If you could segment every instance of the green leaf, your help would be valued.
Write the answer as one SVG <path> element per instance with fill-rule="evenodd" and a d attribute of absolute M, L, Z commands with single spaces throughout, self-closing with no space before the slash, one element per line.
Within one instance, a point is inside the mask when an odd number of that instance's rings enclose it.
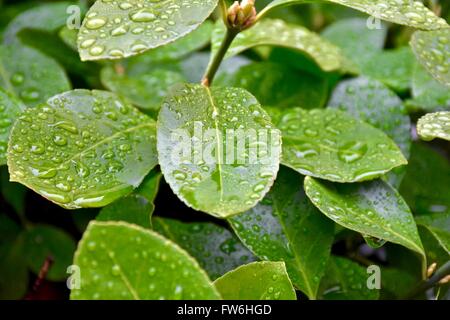
<path fill-rule="evenodd" d="M 0 169 L 0 184 L 1 194 L 6 203 L 12 206 L 16 213 L 22 216 L 25 214 L 25 210 L 26 204 L 25 199 L 28 189 L 22 185 L 17 183 L 10 182 L 8 168 L 5 166 Z"/>
<path fill-rule="evenodd" d="M 373 179 L 382 175 L 394 168 L 407 163 L 400 150 L 388 136 L 381 131 L 336 109 L 316 109 L 308 111 L 298 108 L 293 108 L 288 110 L 270 109 L 266 108 L 269 112 L 274 122 L 282 132 L 283 140 L 283 151 L 282 164 L 290 167 L 303 174 L 338 182 L 354 182 Z"/>
<path fill-rule="evenodd" d="M 308 109 L 319 108 L 323 107 L 328 97 L 328 86 L 325 78 L 319 77 L 306 72 L 301 72 L 284 65 L 278 63 L 264 62 L 255 62 L 239 69 L 236 73 L 232 74 L 223 73 L 223 75 L 216 78 L 215 83 L 217 85 L 244 88 L 254 95 L 263 106 L 291 107 L 300 105 L 303 108 Z"/>
<path fill-rule="evenodd" d="M 406 203 L 396 190 L 381 180 L 377 180 L 358 184 L 339 184 L 323 181 L 316 180 L 308 176 L 305 180 L 305 189 L 306 193 L 313 203 L 328 217 L 337 223 L 347 228 L 376 238 L 385 240 L 402 245 L 424 256 L 424 252 L 413 217 Z"/>
<path fill-rule="evenodd" d="M 413 34 L 410 44 L 418 60 L 434 78 L 448 87 L 450 86 L 450 73 L 449 69 L 450 59 L 450 26 L 446 28 L 433 31 L 418 31 Z"/>
<path fill-rule="evenodd" d="M 281 20 L 271 19 L 265 19 L 243 32 L 239 33 L 231 45 L 227 52 L 226 57 L 231 57 L 253 47 L 265 45 L 286 47 L 306 53 L 325 71 L 346 70 L 347 66 L 347 62 L 341 53 L 340 49 L 318 35 L 301 26 L 288 24 Z M 217 23 L 212 36 L 212 54 L 218 51 L 225 34 L 225 26 L 221 23 Z"/>
<path fill-rule="evenodd" d="M 413 74 L 412 83 L 412 99 L 406 101 L 405 103 L 408 108 L 414 111 L 421 110 L 432 112 L 437 111 L 450 110 L 450 89 L 436 80 L 427 72 L 423 66 L 418 63 L 416 63 Z"/>
<path fill-rule="evenodd" d="M 221 277 L 213 283 L 222 296 L 224 300 L 296 300 L 296 295 L 291 282 L 287 274 L 285 266 L 283 262 L 256 262 L 239 267 Z"/>
<path fill-rule="evenodd" d="M 347 58 L 358 66 L 368 62 L 377 52 L 381 52 L 385 43 L 387 32 L 387 27 L 384 25 L 379 29 L 370 30 L 367 26 L 367 19 L 359 18 L 352 18 L 348 19 L 340 20 L 330 25 L 320 34 L 326 39 L 340 48 Z"/>
<path fill-rule="evenodd" d="M 339 257 L 332 257 L 330 258 L 326 274 L 321 283 L 321 298 L 328 300 L 377 300 L 380 292 L 376 289 L 372 290 L 367 287 L 367 280 L 369 275 L 365 268 L 347 259 Z"/>
<path fill-rule="evenodd" d="M 122 221 L 138 225 L 147 228 L 151 228 L 151 216 L 155 206 L 144 197 L 136 194 L 131 194 L 116 201 L 102 209 L 96 219 L 98 221 Z"/>
<path fill-rule="evenodd" d="M 75 4 L 74 2 L 59 1 L 56 3 L 48 3 L 34 7 L 20 14 L 11 21 L 7 27 L 3 36 L 3 42 L 6 44 L 10 44 L 18 41 L 17 34 L 24 29 L 36 29 L 51 32 L 55 31 L 65 25 L 69 16 L 66 12 L 68 7 Z"/>
<path fill-rule="evenodd" d="M 184 249 L 197 260 L 202 268 L 207 272 L 211 279 L 215 279 L 236 268 L 243 264 L 256 260 L 256 258 L 246 247 L 242 245 L 238 238 L 226 228 L 217 225 L 213 223 L 185 223 L 175 220 L 163 218 L 155 218 L 153 221 L 154 230 L 176 243 Z"/>
<path fill-rule="evenodd" d="M 82 60 L 115 59 L 136 55 L 147 50 L 168 44 L 192 32 L 203 22 L 207 19 L 217 5 L 218 0 L 201 0 L 193 2 L 188 2 L 180 0 L 175 0 L 160 2 L 149 0 L 122 2 L 108 2 L 97 0 L 88 12 L 80 30 L 78 38 L 78 46 L 80 54 Z"/>
<path fill-rule="evenodd" d="M 374 17 L 398 24 L 404 25 L 420 29 L 431 30 L 443 28 L 448 26 L 444 19 L 438 17 L 421 2 L 413 0 L 398 0 L 394 1 L 380 0 L 323 0 L 327 2 L 338 4 L 352 8 L 356 10 L 364 12 Z M 264 13 L 277 7 L 311 2 L 315 2 L 317 1 L 305 0 L 274 0 L 264 9 Z"/>
<path fill-rule="evenodd" d="M 0 46 L 0 86 L 21 99 L 27 106 L 34 106 L 45 101 L 52 96 L 64 91 L 70 90 L 71 86 L 67 77 L 63 69 L 52 59 L 31 48 L 19 45 L 10 45 L 6 46 Z"/>
<path fill-rule="evenodd" d="M 74 209 L 84 207 L 102 207 L 129 193 L 141 183 L 147 173 L 157 164 L 155 134 L 156 128 L 155 122 L 113 94 L 102 91 L 74 90 L 55 96 L 40 106 L 26 109 L 13 128 L 8 149 L 8 166 L 12 181 L 20 182 L 50 200 L 68 209 Z"/>
<path fill-rule="evenodd" d="M 63 26 L 58 33 L 58 35 L 63 42 L 70 48 L 76 51 L 78 50 L 77 45 L 77 40 L 78 30 L 74 29 L 70 29 L 66 26 Z"/>
<path fill-rule="evenodd" d="M 210 88 L 199 85 L 186 84 L 173 92 L 165 101 L 159 114 L 157 135 L 160 166 L 166 180 L 181 200 L 194 209 L 206 212 L 217 217 L 224 218 L 245 211 L 256 205 L 270 189 L 278 170 L 281 145 L 280 133 L 271 123 L 269 117 L 252 95 L 243 89 L 214 87 Z M 235 146 L 241 142 L 242 147 Z"/>
<path fill-rule="evenodd" d="M 438 268 L 445 264 L 446 262 L 450 260 L 450 256 L 448 244 L 448 231 L 446 237 L 447 242 L 441 242 L 446 239 L 438 236 L 430 229 L 426 227 L 419 225 L 419 231 L 425 250 L 427 258 L 427 261 L 429 261 L 429 264 L 436 263 Z"/>
<path fill-rule="evenodd" d="M 411 151 L 410 163 L 407 167 L 407 171 L 400 187 L 400 192 L 412 209 L 415 214 L 424 214 L 445 212 L 450 210 L 450 197 L 447 196 L 450 194 L 450 166 L 447 158 L 443 157 L 442 155 L 426 145 L 417 143 L 413 143 Z"/>
<path fill-rule="evenodd" d="M 7 145 L 12 125 L 16 120 L 20 114 L 26 107 L 23 103 L 11 94 L 7 92 L 2 88 L 0 86 L 0 165 L 6 164 L 6 157 Z"/>
<path fill-rule="evenodd" d="M 393 92 L 376 80 L 361 77 L 353 79 L 342 81 L 335 89 L 328 105 L 332 108 L 337 108 L 348 113 L 355 118 L 364 121 L 373 126 L 385 132 L 399 147 L 405 157 L 408 158 L 410 154 L 411 140 L 411 122 L 401 99 Z M 399 168 L 400 170 L 388 173 L 388 179 L 391 184 L 398 187 L 401 181 L 405 168 Z"/>
<path fill-rule="evenodd" d="M 214 24 L 211 21 L 207 20 L 198 27 L 198 28 L 186 36 L 166 45 L 150 50 L 142 54 L 141 58 L 150 62 L 173 60 L 181 59 L 189 54 L 206 46 L 210 41 Z"/>
<path fill-rule="evenodd" d="M 421 279 L 415 277 L 409 273 L 404 270 L 393 268 L 389 268 L 383 267 L 381 270 L 381 289 L 382 299 L 387 300 L 385 299 L 393 300 L 394 298 L 399 299 L 403 298 L 410 293 L 412 289 L 416 287 L 418 283 Z M 385 295 L 388 294 L 388 296 Z"/>
<path fill-rule="evenodd" d="M 29 277 L 27 266 L 23 255 L 24 245 L 23 237 L 18 234 L 16 238 L 0 242 L 0 261 L 1 259 L 0 268 L 0 299 L 4 300 L 7 299 L 22 299 L 26 293 L 28 287 Z M 3 219 L 0 223 L 6 223 Z"/>
<path fill-rule="evenodd" d="M 183 250 L 168 240 L 151 231 L 127 223 L 111 222 L 92 222 L 84 234 L 75 255 L 74 264 L 79 266 L 82 271 L 82 281 L 80 290 L 74 289 L 71 293 L 71 299 L 131 300 L 154 300 L 158 299 L 179 300 L 207 300 L 220 299 L 219 295 L 203 270 L 199 267 L 198 263 Z M 133 250 L 122 250 L 125 248 L 133 248 Z"/>
<path fill-rule="evenodd" d="M 114 92 L 129 99 L 133 104 L 143 109 L 155 111 L 159 110 L 160 107 L 165 96 L 170 92 L 170 88 L 176 84 L 185 82 L 184 78 L 180 73 L 169 70 L 162 69 L 157 69 L 145 74 L 135 74 L 127 72 L 122 74 L 117 72 L 113 67 L 104 67 L 101 72 L 101 81 L 105 87 Z"/>
<path fill-rule="evenodd" d="M 145 198 L 149 201 L 153 203 L 156 198 L 157 194 L 159 190 L 160 182 L 162 175 L 159 170 L 152 170 L 144 179 L 144 180 L 139 187 L 135 190 L 135 194 L 137 194 L 144 197 Z"/>
<path fill-rule="evenodd" d="M 401 47 L 399 48 L 386 50 L 375 54 L 365 63 L 360 66 L 360 72 L 361 74 L 377 80 L 383 83 L 397 92 L 404 93 L 411 87 L 411 80 L 415 63 L 415 58 L 409 47 Z"/>
<path fill-rule="evenodd" d="M 265 197 L 263 201 L 251 210 L 236 216 L 230 219 L 231 225 L 244 244 L 263 260 L 278 261 L 284 261 L 288 272 L 293 284 L 310 298 L 315 300 L 321 277 L 324 275 L 334 236 L 334 224 L 326 218 L 309 202 L 302 188 L 302 176 L 282 166 L 275 183 L 269 194 Z"/>
<path fill-rule="evenodd" d="M 450 112 L 446 112 L 442 111 L 442 112 L 431 113 L 427 114 L 418 120 L 417 126 L 417 130 L 418 134 L 422 140 L 429 141 L 438 138 L 444 139 L 450 141 Z"/>
<path fill-rule="evenodd" d="M 53 261 L 46 278 L 53 281 L 59 281 L 65 279 L 68 275 L 66 272 L 68 266 L 72 264 L 72 258 L 76 248 L 75 241 L 65 232 L 52 226 L 38 225 L 26 230 L 24 234 L 24 256 L 30 269 L 37 275 L 38 275 L 46 259 L 51 257 Z"/>
<path fill-rule="evenodd" d="M 421 226 L 423 226 L 428 229 L 431 234 L 435 237 L 439 244 L 447 253 L 447 255 L 450 255 L 450 213 L 436 213 L 434 214 L 424 215 L 416 217 L 416 223 Z"/>

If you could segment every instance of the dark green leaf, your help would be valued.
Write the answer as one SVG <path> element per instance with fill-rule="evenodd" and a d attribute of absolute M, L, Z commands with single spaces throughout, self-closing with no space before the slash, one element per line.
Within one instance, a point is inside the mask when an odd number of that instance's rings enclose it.
<path fill-rule="evenodd" d="M 147 228 L 151 228 L 151 216 L 154 209 L 154 205 L 141 195 L 135 194 L 131 194 L 116 201 L 102 209 L 96 219 L 98 221 L 122 221 L 138 225 Z"/>
<path fill-rule="evenodd" d="M 347 259 L 339 257 L 332 257 L 330 258 L 326 274 L 321 283 L 321 298 L 328 300 L 374 300 L 378 299 L 379 291 L 375 289 L 369 289 L 367 286 L 367 280 L 369 276 L 365 268 Z"/>
<path fill-rule="evenodd" d="M 315 299 L 321 278 L 324 274 L 334 236 L 334 230 L 333 223 L 322 215 L 317 209 L 312 206 L 303 191 L 302 183 L 303 177 L 289 169 L 282 167 L 271 191 L 259 205 L 249 211 L 233 217 L 230 221 L 233 228 L 244 244 L 263 260 L 278 261 L 284 261 L 293 284 L 310 298 Z"/>
<path fill-rule="evenodd" d="M 206 271 L 213 280 L 234 269 L 243 264 L 256 260 L 252 253 L 242 245 L 237 237 L 225 228 L 212 223 L 185 223 L 170 219 L 160 218 L 155 218 L 153 221 L 154 230 L 175 242 L 192 255 Z"/>
<path fill-rule="evenodd" d="M 450 254 L 450 213 L 437 213 L 433 214 L 423 215 L 416 217 L 416 221 L 418 225 L 422 226 L 428 229 L 428 230 L 436 239 L 441 247 L 447 252 L 448 257 Z"/>
<path fill-rule="evenodd" d="M 305 189 L 306 193 L 311 200 L 325 215 L 339 224 L 349 229 L 377 238 L 400 244 L 424 256 L 424 251 L 418 233 L 417 228 L 410 210 L 401 196 L 390 186 L 386 183 L 380 180 L 356 184 L 339 184 L 323 181 L 316 180 L 308 176 L 305 180 Z"/>
<path fill-rule="evenodd" d="M 250 264 L 242 266 L 234 270 L 229 272 L 214 282 L 215 286 L 225 300 L 296 300 L 296 295 L 291 282 L 287 274 L 285 266 L 283 262 L 255 262 Z"/>
<path fill-rule="evenodd" d="M 253 96 L 243 89 L 214 87 L 210 88 L 199 85 L 190 85 L 186 84 L 173 92 L 163 105 L 158 120 L 158 149 L 160 165 L 166 180 L 180 199 L 193 208 L 223 218 L 242 212 L 256 205 L 270 189 L 278 170 L 281 144 L 279 131 L 271 124 L 269 117 Z M 239 142 L 243 144 L 242 148 L 236 147 Z"/>
<path fill-rule="evenodd" d="M 82 285 L 80 290 L 74 289 L 71 294 L 71 299 L 99 299 L 106 300 L 115 299 L 154 300 L 159 299 L 180 300 L 219 299 L 220 297 L 205 273 L 199 266 L 196 261 L 176 245 L 153 232 L 130 224 L 115 222 L 92 222 L 89 226 L 78 246 L 74 262 L 82 271 Z M 124 248 L 133 248 L 133 250 L 124 250 Z"/>
<path fill-rule="evenodd" d="M 99 207 L 104 206 L 129 193 L 141 183 L 145 176 L 156 164 L 155 122 L 113 94 L 102 91 L 74 90 L 55 96 L 45 104 L 26 110 L 13 128 L 8 151 L 8 163 L 11 180 L 22 183 L 48 199 L 66 208 L 72 209 L 84 207 Z"/>
<path fill-rule="evenodd" d="M 391 139 L 381 131 L 336 109 L 316 109 L 308 111 L 298 108 L 281 111 L 273 108 L 268 110 L 274 122 L 282 132 L 283 140 L 283 152 L 282 163 L 303 174 L 338 182 L 353 182 L 374 179 L 407 162 L 399 149 Z"/>
<path fill-rule="evenodd" d="M 294 70 L 288 66 L 276 63 L 266 62 L 257 62 L 240 68 L 235 74 L 224 74 L 216 79 L 216 85 L 236 87 L 244 88 L 254 95 L 263 106 L 291 107 L 296 106 L 300 106 L 305 109 L 321 108 L 325 104 L 328 94 L 328 87 L 326 79 L 304 72 Z"/>
<path fill-rule="evenodd" d="M 69 275 L 66 273 L 68 265 L 71 265 L 76 246 L 75 242 L 68 234 L 61 230 L 51 226 L 41 225 L 36 226 L 26 230 L 24 234 L 24 256 L 30 269 L 37 275 L 38 275 L 46 259 L 51 257 L 52 263 L 46 278 L 53 281 L 59 281 L 64 279 Z"/>

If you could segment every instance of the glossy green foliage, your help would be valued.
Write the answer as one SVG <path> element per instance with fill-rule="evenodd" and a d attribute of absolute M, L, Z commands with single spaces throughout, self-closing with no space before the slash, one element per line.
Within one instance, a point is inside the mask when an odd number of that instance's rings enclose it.
<path fill-rule="evenodd" d="M 414 34 L 411 41 L 411 45 L 415 54 L 419 61 L 431 74 L 434 78 L 448 87 L 450 87 L 450 71 L 449 67 L 450 61 L 450 27 L 448 27 L 443 29 L 434 31 L 419 31 Z"/>
<path fill-rule="evenodd" d="M 381 131 L 340 111 L 331 108 L 322 110 L 316 109 L 309 111 L 298 108 L 294 108 L 284 111 L 277 109 L 270 109 L 269 111 L 276 126 L 282 131 L 283 141 L 283 152 L 282 163 L 294 169 L 303 174 L 338 182 L 353 182 L 373 179 L 380 176 L 401 165 L 406 164 L 406 160 L 399 149 L 389 137 Z"/>
<path fill-rule="evenodd" d="M 434 79 L 425 69 L 425 68 L 418 63 L 417 62 L 414 71 L 412 81 L 412 99 L 406 101 L 407 108 L 414 110 L 412 111 L 421 110 L 432 112 L 437 111 L 450 110 L 450 91 L 448 87 Z"/>
<path fill-rule="evenodd" d="M 233 56 L 253 47 L 260 46 L 276 46 L 285 47 L 300 51 L 311 57 L 324 71 L 345 70 L 347 62 L 341 53 L 340 49 L 318 35 L 301 26 L 295 25 L 290 25 L 281 20 L 271 19 L 264 19 L 253 27 L 239 34 L 233 42 L 227 52 L 227 57 Z M 217 52 L 225 33 L 225 28 L 223 24 L 218 23 L 214 30 L 212 38 L 212 51 Z"/>
<path fill-rule="evenodd" d="M 407 168 L 406 174 L 400 188 L 401 193 L 415 214 L 420 214 L 439 213 L 448 211 L 450 207 L 450 185 L 448 182 L 450 179 L 450 165 L 447 159 L 431 148 L 423 144 L 414 143 L 412 147 L 410 162 Z"/>
<path fill-rule="evenodd" d="M 231 225 L 244 244 L 263 260 L 278 261 L 284 261 L 290 277 L 295 287 L 302 291 L 311 299 L 315 299 L 321 278 L 324 274 L 333 240 L 334 230 L 333 223 L 322 215 L 308 200 L 302 188 L 302 177 L 288 168 L 281 168 L 277 180 L 271 191 L 259 205 L 248 211 L 230 219 Z"/>
<path fill-rule="evenodd" d="M 46 259 L 52 259 L 52 264 L 47 275 L 47 279 L 55 281 L 64 280 L 67 276 L 66 271 L 69 265 L 71 265 L 76 246 L 75 241 L 66 233 L 54 227 L 44 225 L 40 225 L 25 231 L 24 235 L 24 256 L 30 269 L 36 274 L 38 274 L 43 266 Z"/>
<path fill-rule="evenodd" d="M 0 45 L 0 86 L 7 91 L 19 98 L 28 106 L 34 106 L 45 101 L 52 96 L 64 91 L 70 90 L 71 86 L 64 71 L 54 60 L 31 48 L 15 44 L 13 45 Z"/>
<path fill-rule="evenodd" d="M 160 165 L 165 178 L 173 190 L 187 205 L 218 217 L 224 218 L 244 211 L 256 205 L 268 191 L 274 180 L 278 170 L 281 144 L 279 131 L 271 124 L 269 117 L 252 95 L 243 89 L 214 87 L 210 88 L 199 85 L 190 85 L 186 84 L 177 89 L 164 103 L 159 115 L 157 140 Z M 226 149 L 226 143 L 237 146 L 238 140 L 248 143 L 248 148 L 244 150 L 245 154 L 239 154 L 239 147 Z M 260 136 L 258 131 L 262 131 L 267 136 Z M 237 133 L 231 131 L 233 128 Z"/>
<path fill-rule="evenodd" d="M 323 0 L 323 1 L 342 5 L 367 13 L 374 17 L 395 23 L 413 27 L 420 29 L 431 30 L 448 27 L 448 26 L 444 19 L 438 17 L 431 11 L 425 7 L 423 3 L 415 0 L 400 0 L 396 1 L 382 0 Z M 283 6 L 306 3 L 315 1 L 307 0 L 273 0 L 265 10 L 266 12 L 279 6 Z"/>
<path fill-rule="evenodd" d="M 256 262 L 251 264 L 245 265 L 229 272 L 214 282 L 215 286 L 225 300 L 296 300 L 296 295 L 288 276 L 283 262 Z"/>
<path fill-rule="evenodd" d="M 411 122 L 401 99 L 394 93 L 378 81 L 362 77 L 354 79 L 343 81 L 336 87 L 328 104 L 329 107 L 336 108 L 346 112 L 355 118 L 360 119 L 377 128 L 385 132 L 399 147 L 405 157 L 408 158 L 410 153 L 411 139 Z M 399 186 L 405 168 L 400 168 L 393 172 L 388 174 L 388 180 L 392 185 Z"/>
<path fill-rule="evenodd" d="M 422 140 L 429 141 L 438 138 L 448 140 L 450 141 L 450 112 L 439 112 L 427 114 L 420 119 L 419 120 L 417 126 L 417 131 Z"/>
<path fill-rule="evenodd" d="M 84 234 L 76 252 L 74 262 L 83 272 L 83 279 L 81 288 L 72 290 L 71 298 L 76 300 L 81 299 L 109 300 L 110 299 L 143 300 L 147 299 L 154 300 L 160 299 L 179 300 L 220 299 L 219 295 L 204 271 L 200 269 L 196 261 L 183 250 L 168 240 L 151 231 L 129 224 L 117 222 L 92 222 Z M 130 246 L 135 250 L 122 250 Z"/>
<path fill-rule="evenodd" d="M 11 94 L 6 91 L 0 87 L 0 165 L 6 164 L 6 158 L 7 144 L 9 139 L 9 135 L 13 124 L 21 113 L 26 107 L 23 103 Z"/>
<path fill-rule="evenodd" d="M 196 259 L 202 268 L 207 272 L 211 279 L 215 279 L 236 268 L 243 264 L 256 260 L 256 258 L 239 240 L 236 236 L 227 229 L 218 225 L 211 223 L 184 223 L 173 219 L 155 218 L 153 222 L 153 226 L 154 230 L 176 243 L 183 248 Z"/>
<path fill-rule="evenodd" d="M 417 224 L 426 228 L 436 239 L 439 244 L 446 252 L 450 257 L 450 213 L 435 213 L 435 214 L 419 216 L 416 219 Z"/>
<path fill-rule="evenodd" d="M 326 101 L 328 93 L 328 87 L 326 79 L 314 75 L 309 73 L 293 70 L 287 66 L 278 63 L 264 62 L 257 62 L 245 66 L 239 69 L 236 73 L 228 74 L 224 74 L 216 80 L 216 84 L 227 86 L 244 88 L 254 95 L 263 106 L 276 106 L 281 108 L 299 106 L 305 109 L 322 108 Z"/>
<path fill-rule="evenodd" d="M 328 217 L 344 227 L 354 230 L 362 234 L 400 244 L 424 256 L 424 252 L 414 219 L 408 206 L 398 193 L 391 186 L 380 180 L 358 184 L 339 184 L 316 180 L 307 176 L 305 180 L 305 189 L 306 193 L 313 203 Z"/>
<path fill-rule="evenodd" d="M 367 281 L 368 275 L 365 268 L 347 259 L 339 257 L 332 257 L 329 262 L 325 278 L 321 281 L 321 298 L 328 300 L 373 300 L 378 299 L 379 291 L 375 289 L 370 290 L 367 286 Z"/>
<path fill-rule="evenodd" d="M 155 122 L 113 94 L 101 91 L 75 90 L 58 95 L 38 107 L 26 109 L 12 130 L 8 151 L 8 164 L 11 180 L 22 183 L 48 199 L 66 208 L 73 209 L 83 207 L 98 207 L 106 205 L 130 192 L 139 185 L 145 176 L 156 164 Z"/>
<path fill-rule="evenodd" d="M 82 60 L 117 59 L 138 54 L 150 49 L 170 43 L 186 35 L 194 30 L 212 13 L 218 2 L 217 0 L 203 0 L 192 2 L 188 2 L 180 0 L 171 0 L 162 2 L 149 0 L 139 1 L 108 1 L 99 0 L 89 9 L 78 36 L 78 46 L 80 54 Z"/>

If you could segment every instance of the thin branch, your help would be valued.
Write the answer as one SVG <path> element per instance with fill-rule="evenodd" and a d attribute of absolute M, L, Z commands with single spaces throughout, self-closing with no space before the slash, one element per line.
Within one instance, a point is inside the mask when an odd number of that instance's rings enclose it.
<path fill-rule="evenodd" d="M 447 261 L 444 265 L 439 268 L 429 279 L 423 281 L 415 288 L 408 294 L 406 295 L 404 299 L 411 299 L 433 287 L 440 284 L 441 280 L 446 279 L 447 279 L 450 274 L 450 261 Z"/>

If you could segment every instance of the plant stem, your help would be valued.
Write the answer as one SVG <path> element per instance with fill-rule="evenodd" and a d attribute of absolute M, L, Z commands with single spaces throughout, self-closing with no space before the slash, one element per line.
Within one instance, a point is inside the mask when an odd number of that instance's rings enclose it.
<path fill-rule="evenodd" d="M 421 293 L 424 292 L 438 284 L 440 280 L 449 275 L 450 275 L 450 261 L 447 261 L 444 265 L 439 268 L 429 279 L 423 281 L 404 298 L 407 299 L 411 299 L 415 297 Z"/>
<path fill-rule="evenodd" d="M 201 83 L 205 86 L 210 86 L 212 83 L 215 75 L 220 65 L 223 60 L 226 53 L 232 42 L 235 38 L 238 35 L 239 31 L 229 28 L 228 27 L 226 33 L 220 48 L 213 58 L 209 65 L 203 78 Z"/>

